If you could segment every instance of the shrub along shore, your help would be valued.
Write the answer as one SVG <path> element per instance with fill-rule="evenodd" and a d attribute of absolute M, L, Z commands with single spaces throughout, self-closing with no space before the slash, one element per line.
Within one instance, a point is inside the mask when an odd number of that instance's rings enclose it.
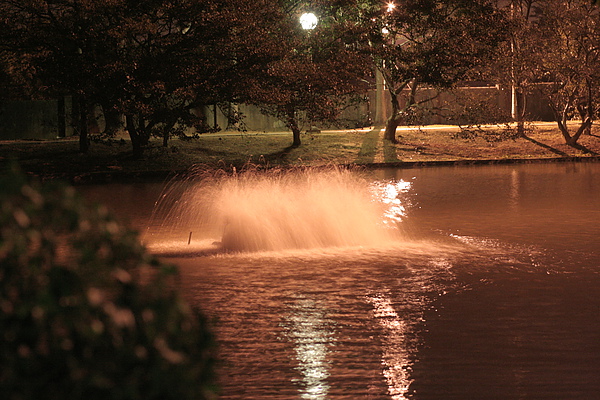
<path fill-rule="evenodd" d="M 131 182 L 167 179 L 196 165 L 211 169 L 238 170 L 249 164 L 259 168 L 282 168 L 304 166 L 339 165 L 361 165 L 369 167 L 388 167 L 410 168 L 436 165 L 512 163 L 561 161 L 596 161 L 600 159 L 600 129 L 594 128 L 591 133 L 581 137 L 578 148 L 566 145 L 554 123 L 537 123 L 530 126 L 525 137 L 516 137 L 511 129 L 504 127 L 478 128 L 467 130 L 452 126 L 434 126 L 402 128 L 398 130 L 398 144 L 384 141 L 380 127 L 355 130 L 334 130 L 303 134 L 301 147 L 291 147 L 291 134 L 287 132 L 224 132 L 203 135 L 192 139 L 172 139 L 165 148 L 160 140 L 152 141 L 141 158 L 133 158 L 130 143 L 126 137 L 94 141 L 88 153 L 80 154 L 77 137 L 45 141 L 0 141 L 0 164 L 4 170 L 16 161 L 26 173 L 45 179 L 62 179 L 77 184 L 122 181 Z"/>

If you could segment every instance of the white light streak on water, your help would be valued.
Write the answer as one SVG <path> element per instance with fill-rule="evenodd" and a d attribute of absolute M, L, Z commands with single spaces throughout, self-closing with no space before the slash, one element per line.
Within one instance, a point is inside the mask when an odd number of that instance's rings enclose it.
<path fill-rule="evenodd" d="M 392 228 L 397 223 L 402 222 L 407 216 L 407 202 L 406 195 L 411 189 L 413 183 L 402 180 L 398 181 L 377 181 L 372 183 L 371 188 L 374 196 L 374 200 L 383 204 L 385 208 L 383 212 L 383 223 Z"/>
<path fill-rule="evenodd" d="M 383 348 L 382 363 L 384 367 L 383 374 L 386 380 L 391 398 L 397 400 L 406 399 L 405 395 L 412 381 L 408 373 L 410 364 L 410 353 L 406 336 L 409 329 L 405 321 L 401 319 L 395 310 L 388 295 L 381 293 L 368 299 L 373 306 L 373 310 L 374 318 L 378 321 L 385 331 L 385 345 Z"/>
<path fill-rule="evenodd" d="M 302 387 L 299 392 L 302 399 L 319 400 L 327 398 L 329 386 L 327 382 L 329 375 L 330 363 L 328 359 L 329 348 L 334 340 L 334 332 L 328 329 L 328 323 L 325 317 L 325 313 L 315 301 L 308 299 L 300 299 L 295 303 L 286 319 L 285 327 L 287 331 L 287 337 L 293 341 L 295 345 L 296 359 L 298 363 L 297 369 L 302 375 Z"/>

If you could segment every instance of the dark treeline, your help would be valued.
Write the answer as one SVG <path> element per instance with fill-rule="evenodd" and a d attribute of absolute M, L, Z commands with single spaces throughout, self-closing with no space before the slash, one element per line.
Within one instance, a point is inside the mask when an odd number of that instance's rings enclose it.
<path fill-rule="evenodd" d="M 597 110 L 599 29 L 600 19 L 597 7 L 587 0 L 492 1 L 488 0 L 397 0 L 389 3 L 376 0 L 259 0 L 251 4 L 238 0 L 152 0 L 140 2 L 125 0 L 0 0 L 0 102 L 13 99 L 61 99 L 69 95 L 78 111 L 75 120 L 82 152 L 88 151 L 87 119 L 92 108 L 101 108 L 106 123 L 104 135 L 111 136 L 118 128 L 128 131 L 135 155 L 140 155 L 152 135 L 162 137 L 165 145 L 172 135 L 184 135 L 189 127 L 201 133 L 211 128 L 198 107 L 232 103 L 252 104 L 283 121 L 293 135 L 293 146 L 300 145 L 299 112 L 314 121 L 334 121 L 347 104 L 360 97 L 381 78 L 391 99 L 391 113 L 387 124 L 385 138 L 396 142 L 396 126 L 414 121 L 422 105 L 438 93 L 466 80 L 482 80 L 502 85 L 513 90 L 513 117 L 523 134 L 527 94 L 542 90 L 567 144 L 576 145 L 579 136 L 589 130 Z M 299 25 L 299 16 L 311 11 L 319 18 L 316 27 L 306 30 Z M 582 122 L 573 133 L 566 123 L 576 116 Z M 427 87 L 427 97 L 418 95 Z"/>

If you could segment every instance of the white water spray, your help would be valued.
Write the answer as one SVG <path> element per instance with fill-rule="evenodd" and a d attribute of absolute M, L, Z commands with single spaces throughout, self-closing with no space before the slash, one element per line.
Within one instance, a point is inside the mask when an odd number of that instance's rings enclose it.
<path fill-rule="evenodd" d="M 197 174 L 186 180 L 173 182 L 165 191 L 155 210 L 154 225 L 159 220 L 160 232 L 148 232 L 149 246 L 155 251 L 193 251 L 206 246 L 226 251 L 246 252 L 357 246 L 368 247 L 386 245 L 399 238 L 398 220 L 403 209 L 399 205 L 398 195 L 407 188 L 404 182 L 373 185 L 370 181 L 351 171 L 332 167 L 324 170 L 304 169 L 285 171 L 254 172 L 250 171 L 228 175 L 223 173 Z"/>

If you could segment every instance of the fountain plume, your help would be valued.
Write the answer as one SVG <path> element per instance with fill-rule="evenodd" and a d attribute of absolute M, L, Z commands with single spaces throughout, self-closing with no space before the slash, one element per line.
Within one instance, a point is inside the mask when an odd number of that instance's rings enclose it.
<path fill-rule="evenodd" d="M 352 246 L 373 246 L 384 245 L 397 238 L 398 230 L 382 222 L 386 206 L 370 189 L 369 182 L 358 173 L 340 168 L 331 167 L 326 169 L 304 169 L 236 172 L 226 175 L 221 172 L 196 172 L 183 181 L 173 182 L 163 195 L 156 208 L 155 218 L 162 218 L 162 231 L 172 237 L 178 236 L 187 239 L 193 233 L 194 241 L 203 240 L 225 251 L 253 252 Z"/>

